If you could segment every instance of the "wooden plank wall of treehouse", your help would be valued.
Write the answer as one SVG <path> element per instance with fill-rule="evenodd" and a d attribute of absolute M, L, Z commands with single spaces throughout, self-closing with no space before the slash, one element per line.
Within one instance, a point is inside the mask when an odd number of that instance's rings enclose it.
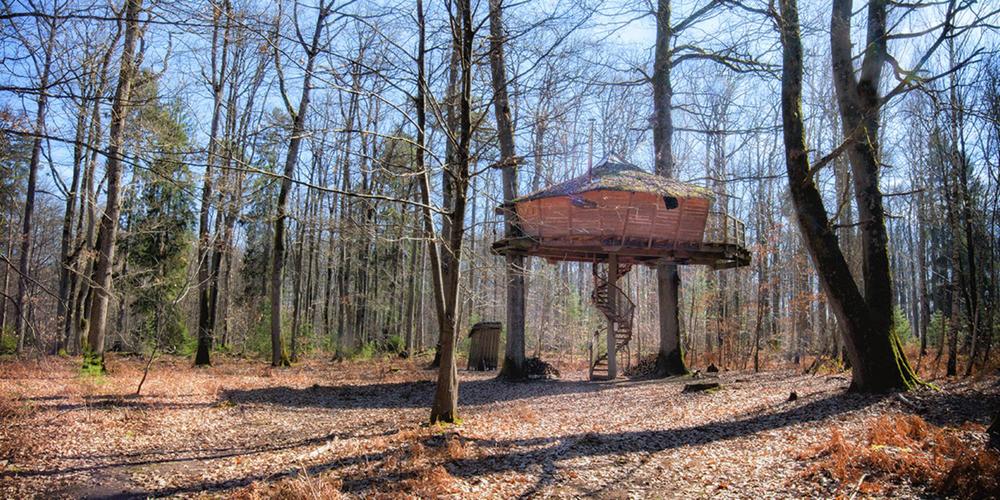
<path fill-rule="evenodd" d="M 553 244 L 598 244 L 627 247 L 649 247 L 666 242 L 689 244 L 700 242 L 704 231 L 710 200 L 701 198 L 660 197 L 654 194 L 641 192 L 598 190 L 562 197 L 548 197 L 517 203 L 517 211 L 524 233 Z"/>
<path fill-rule="evenodd" d="M 750 256 L 745 244 L 743 223 L 727 214 L 710 211 L 711 200 L 705 198 L 663 197 L 648 192 L 597 190 L 566 196 L 556 196 L 518 201 L 513 207 L 501 207 L 501 210 L 516 210 L 524 236 L 520 238 L 499 240 L 492 246 L 497 253 L 516 252 L 557 261 L 604 262 L 610 253 L 617 253 L 622 264 L 651 264 L 663 259 L 680 264 L 708 265 L 715 270 L 749 265 Z"/>

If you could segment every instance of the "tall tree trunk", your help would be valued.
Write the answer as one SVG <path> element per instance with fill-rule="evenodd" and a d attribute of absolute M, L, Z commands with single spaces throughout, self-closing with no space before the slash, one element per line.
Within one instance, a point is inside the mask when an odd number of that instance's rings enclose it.
<path fill-rule="evenodd" d="M 671 24 L 671 0 L 659 0 L 656 15 L 657 31 L 655 45 L 654 73 L 652 78 L 654 121 L 653 132 L 656 174 L 666 177 L 675 177 L 674 159 L 672 153 L 672 143 L 674 128 L 672 118 L 672 98 L 673 92 L 671 78 L 673 28 Z M 676 263 L 657 262 L 657 279 L 660 347 L 657 354 L 656 375 L 662 377 L 687 373 L 680 337 L 679 304 L 680 278 Z"/>
<path fill-rule="evenodd" d="M 920 356 L 925 356 L 928 340 L 928 329 L 930 322 L 930 304 L 926 278 L 927 272 L 926 230 L 925 226 L 926 222 L 923 190 L 917 192 L 917 231 L 918 235 L 916 243 L 917 247 L 916 260 L 918 265 L 917 290 L 920 313 L 919 321 L 920 339 Z"/>
<path fill-rule="evenodd" d="M 490 35 L 490 60 L 494 98 L 494 109 L 500 146 L 500 161 L 505 209 L 504 214 L 505 238 L 514 238 L 522 236 L 516 213 L 508 204 L 517 196 L 517 161 L 507 86 L 507 80 L 504 56 L 504 45 L 506 37 L 503 25 L 502 0 L 489 0 Z M 507 379 L 516 380 L 526 378 L 525 363 L 525 258 L 521 255 L 506 255 L 505 260 L 505 270 L 507 297 L 506 317 L 507 321 L 507 341 L 500 376 Z"/>
<path fill-rule="evenodd" d="M 213 12 L 213 28 L 210 75 L 213 98 L 213 108 L 199 216 L 198 265 L 198 275 L 199 306 L 197 348 L 194 363 L 197 367 L 211 365 L 210 356 L 213 341 L 214 311 L 212 297 L 213 285 L 218 269 L 213 267 L 215 258 L 213 254 L 209 228 L 213 186 L 213 172 L 219 146 L 219 132 L 227 67 L 230 11 L 228 0 L 224 0 L 222 7 L 211 1 Z M 225 16 L 225 26 L 221 26 L 221 20 Z M 220 55 L 220 35 L 222 39 Z M 232 114 L 236 110 L 228 110 Z"/>
<path fill-rule="evenodd" d="M 71 299 L 71 317 L 73 321 L 69 334 L 71 338 L 68 342 L 72 353 L 77 354 L 83 350 L 83 334 L 88 331 L 91 297 L 91 281 L 85 278 L 93 273 L 94 257 L 89 250 L 96 247 L 97 188 L 95 184 L 96 168 L 102 134 L 102 122 L 101 103 L 109 84 L 109 74 L 113 53 L 122 35 L 122 31 L 119 27 L 103 53 L 98 75 L 98 81 L 93 95 L 87 143 L 91 152 L 87 155 L 83 173 L 82 188 L 83 192 L 80 198 L 80 214 L 77 223 L 76 249 L 74 251 L 77 255 L 72 280 L 80 282 L 80 287 Z"/>
<path fill-rule="evenodd" d="M 143 0 L 127 0 L 124 7 L 125 19 L 125 31 L 118 82 L 112 104 L 106 172 L 107 183 L 106 207 L 99 226 L 97 253 L 92 279 L 92 301 L 88 326 L 88 346 L 84 361 L 84 367 L 95 367 L 104 371 L 104 345 L 108 309 L 112 284 L 112 265 L 114 261 L 116 240 L 121 206 L 120 199 L 125 120 L 128 112 L 133 80 L 137 72 L 135 51 L 140 32 L 138 16 Z"/>
<path fill-rule="evenodd" d="M 274 224 L 273 246 L 270 281 L 270 332 L 272 347 L 272 366 L 289 366 L 289 361 L 283 351 L 281 336 L 282 273 L 285 249 L 285 220 L 288 215 L 288 200 L 293 180 L 300 147 L 305 128 L 305 121 L 310 101 L 311 83 L 315 59 L 319 52 L 321 39 L 326 18 L 332 9 L 333 1 L 321 2 L 319 7 L 311 44 L 307 46 L 303 43 L 307 60 L 304 72 L 302 92 L 297 109 L 292 109 L 285 94 L 287 111 L 294 117 L 279 193 L 276 218 Z M 281 56 L 276 50 L 275 55 L 276 62 Z"/>
<path fill-rule="evenodd" d="M 422 0 L 417 0 L 418 48 L 416 60 L 418 73 L 415 101 L 416 109 L 416 126 L 417 130 L 415 166 L 417 170 L 420 196 L 423 230 L 430 262 L 430 269 L 432 276 L 432 292 L 434 297 L 435 315 L 440 331 L 444 332 L 445 312 L 445 302 L 442 284 L 441 264 L 433 217 L 430 207 L 430 175 L 425 164 L 426 90 L 427 84 L 425 76 L 425 58 L 426 48 L 425 21 Z M 436 414 L 432 409 L 432 421 Z M 435 395 L 435 408 L 437 398 Z"/>
<path fill-rule="evenodd" d="M 54 17 L 44 22 L 49 22 L 47 37 L 43 50 L 43 57 L 39 78 L 39 93 L 36 104 L 36 116 L 27 182 L 20 240 L 20 248 L 18 270 L 18 286 L 15 304 L 15 329 L 17 336 L 17 351 L 22 353 L 28 324 L 26 310 L 31 274 L 31 263 L 33 241 L 32 228 L 38 170 L 40 163 L 46 116 L 48 106 L 49 82 L 57 30 Z"/>
<path fill-rule="evenodd" d="M 409 255 L 408 274 L 406 288 L 405 304 L 403 307 L 403 332 L 405 349 L 409 353 L 414 353 L 416 344 L 414 322 L 414 315 L 416 300 L 417 286 L 418 253 L 420 248 L 419 241 L 419 234 L 413 234 L 413 239 L 409 247 Z M 414 222 L 417 223 L 419 218 L 419 212 L 414 210 Z"/>
<path fill-rule="evenodd" d="M 15 241 L 14 240 L 15 235 L 14 224 L 15 218 L 12 206 L 8 215 L 5 229 L 7 234 L 6 249 L 3 284 L 2 289 L 2 297 L 0 297 L 0 340 L 3 334 L 7 329 L 7 313 L 8 307 L 10 278 L 12 273 L 10 266 Z"/>
<path fill-rule="evenodd" d="M 86 152 L 83 147 L 87 132 L 89 109 L 85 98 L 81 98 L 77 114 L 75 141 L 73 151 L 73 169 L 71 183 L 67 193 L 66 206 L 63 219 L 60 244 L 60 263 L 59 286 L 57 308 L 57 325 L 62 331 L 58 334 L 54 353 L 65 352 L 70 339 L 73 324 L 70 305 L 76 281 L 74 271 L 76 254 L 73 250 L 75 238 L 73 228 L 76 218 L 77 199 Z"/>
<path fill-rule="evenodd" d="M 440 302 L 438 309 L 442 314 L 440 320 L 440 364 L 436 389 L 430 417 L 431 423 L 457 421 L 458 382 L 455 346 L 456 340 L 458 290 L 461 271 L 460 266 L 464 235 L 464 221 L 469 181 L 470 150 L 473 132 L 471 118 L 472 51 L 473 45 L 472 9 L 469 0 L 458 0 L 458 17 L 452 16 L 453 42 L 460 51 L 461 78 L 458 111 L 458 130 L 451 130 L 450 136 L 457 141 L 455 149 L 455 162 L 448 165 L 454 187 L 452 192 L 454 196 L 449 231 L 445 236 L 446 254 L 441 255 L 440 266 L 439 293 L 434 293 Z M 425 227 L 428 213 L 425 208 Z M 426 189 L 422 196 L 426 198 Z"/>

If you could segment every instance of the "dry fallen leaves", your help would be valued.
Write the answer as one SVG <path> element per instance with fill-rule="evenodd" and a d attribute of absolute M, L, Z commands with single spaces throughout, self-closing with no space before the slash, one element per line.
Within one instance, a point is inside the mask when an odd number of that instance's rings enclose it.
<path fill-rule="evenodd" d="M 505 384 L 489 373 L 462 373 L 461 400 L 462 426 L 454 427 L 425 426 L 436 374 L 412 360 L 341 364 L 312 359 L 289 369 L 268 369 L 255 362 L 220 357 L 212 368 L 192 370 L 188 359 L 165 358 L 156 362 L 140 398 L 129 397 L 142 366 L 136 359 L 114 358 L 114 371 L 102 381 L 78 377 L 75 361 L 56 358 L 0 364 L 0 497 L 71 497 L 108 495 L 315 498 L 350 496 L 507 498 L 521 495 L 637 497 L 655 495 L 705 497 L 783 497 L 849 495 L 859 475 L 817 472 L 818 450 L 830 446 L 835 428 L 846 451 L 860 435 L 881 448 L 869 450 L 891 458 L 913 453 L 919 446 L 899 436 L 922 443 L 936 431 L 899 429 L 894 418 L 915 414 L 963 446 L 981 446 L 986 411 L 1000 400 L 995 377 L 944 385 L 944 391 L 909 394 L 905 399 L 844 394 L 846 379 L 784 372 L 719 374 L 724 392 L 682 394 L 686 379 L 592 383 L 583 380 L 584 373 L 560 365 L 564 380 Z M 933 485 L 903 480 L 907 470 L 887 466 L 876 476 L 898 496 L 920 495 Z M 874 492 L 875 471 L 864 468 L 860 494 Z M 972 474 L 985 464 L 964 464 Z M 929 459 L 928 466 L 949 465 Z M 947 478 L 950 468 L 936 471 Z M 791 390 L 800 397 L 788 402 Z"/>

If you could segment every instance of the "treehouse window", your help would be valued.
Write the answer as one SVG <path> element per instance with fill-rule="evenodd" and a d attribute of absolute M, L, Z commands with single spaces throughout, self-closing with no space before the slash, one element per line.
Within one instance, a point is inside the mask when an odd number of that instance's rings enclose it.
<path fill-rule="evenodd" d="M 597 208 L 597 203 L 583 198 L 578 196 L 572 196 L 570 199 L 571 204 L 577 207 L 581 208 L 590 209 Z"/>
<path fill-rule="evenodd" d="M 666 209 L 670 210 L 678 208 L 678 198 L 671 196 L 664 196 L 663 199 Z"/>

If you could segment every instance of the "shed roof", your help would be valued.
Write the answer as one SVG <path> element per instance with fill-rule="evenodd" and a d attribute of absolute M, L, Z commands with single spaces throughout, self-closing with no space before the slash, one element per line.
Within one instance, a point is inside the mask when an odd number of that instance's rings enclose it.
<path fill-rule="evenodd" d="M 498 331 L 502 329 L 502 324 L 497 321 L 482 321 L 473 325 L 470 330 L 469 337 L 471 337 L 475 334 L 481 331 L 487 330 L 493 330 Z"/>
<path fill-rule="evenodd" d="M 513 200 L 515 203 L 543 198 L 578 195 L 588 191 L 603 190 L 643 192 L 663 196 L 670 196 L 680 198 L 694 198 L 715 199 L 711 191 L 703 187 L 650 173 L 635 165 L 616 157 L 601 160 L 590 172 L 574 178 L 542 189 Z"/>

